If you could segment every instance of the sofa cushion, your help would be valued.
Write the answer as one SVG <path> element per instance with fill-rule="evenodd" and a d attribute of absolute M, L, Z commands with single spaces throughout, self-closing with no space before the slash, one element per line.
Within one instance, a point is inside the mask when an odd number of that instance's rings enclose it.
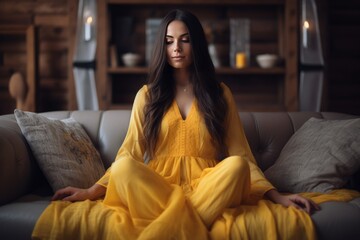
<path fill-rule="evenodd" d="M 92 185 L 104 174 L 105 170 L 99 154 L 92 143 L 86 132 L 78 122 L 71 118 L 61 120 L 51 119 L 38 114 L 19 110 L 15 110 L 15 116 L 23 134 L 28 142 L 37 161 L 43 173 L 54 191 L 64 187 L 71 186 L 82 188 L 87 188 Z"/>
<path fill-rule="evenodd" d="M 274 185 L 279 191 L 288 192 L 327 192 L 331 190 L 343 187 L 349 179 L 360 167 L 360 119 L 340 120 L 328 120 L 311 118 L 291 137 L 282 150 L 278 159 L 275 164 L 265 171 L 265 175 Z"/>
<path fill-rule="evenodd" d="M 31 239 L 31 234 L 35 225 L 37 220 L 45 209 L 50 203 L 50 198 L 43 198 L 35 196 L 28 195 L 17 201 L 1 206 L 0 207 L 0 239 L 12 240 L 25 239 Z"/>
<path fill-rule="evenodd" d="M 360 201 L 360 197 L 349 202 L 326 202 L 321 204 L 321 210 L 314 213 L 311 217 L 315 226 L 317 234 L 318 239 L 330 240 L 353 239 L 359 239 L 360 233 L 360 217 L 360 207 L 359 203 Z"/>

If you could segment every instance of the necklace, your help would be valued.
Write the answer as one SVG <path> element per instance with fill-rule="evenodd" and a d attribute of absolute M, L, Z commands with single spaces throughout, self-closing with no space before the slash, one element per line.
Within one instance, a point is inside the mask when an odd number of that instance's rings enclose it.
<path fill-rule="evenodd" d="M 190 91 L 189 86 L 191 89 L 191 84 L 187 84 L 187 85 L 182 87 L 183 92 L 186 93 Z"/>
<path fill-rule="evenodd" d="M 190 93 L 192 89 L 192 85 L 193 84 L 189 83 L 185 85 L 177 85 L 177 89 L 182 92 L 185 93 Z"/>

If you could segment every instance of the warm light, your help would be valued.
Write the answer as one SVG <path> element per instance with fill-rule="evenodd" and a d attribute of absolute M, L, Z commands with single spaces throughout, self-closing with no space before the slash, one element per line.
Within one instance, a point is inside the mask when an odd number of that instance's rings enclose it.
<path fill-rule="evenodd" d="M 303 24 L 303 45 L 305 48 L 308 47 L 308 30 L 310 26 L 309 27 L 309 23 L 306 19 Z"/>
<path fill-rule="evenodd" d="M 305 29 L 309 29 L 309 22 L 305 20 L 303 26 Z"/>
<path fill-rule="evenodd" d="M 85 25 L 84 28 L 84 40 L 86 41 L 90 41 L 92 36 L 92 29 L 91 24 L 92 26 L 93 18 L 90 16 L 89 15 L 86 19 Z"/>
<path fill-rule="evenodd" d="M 236 59 L 235 64 L 236 68 L 242 68 L 246 67 L 246 54 L 243 52 L 239 52 L 237 53 L 236 54 Z"/>
<path fill-rule="evenodd" d="M 86 22 L 87 24 L 91 24 L 93 21 L 93 19 L 90 15 L 88 18 L 87 16 Z"/>

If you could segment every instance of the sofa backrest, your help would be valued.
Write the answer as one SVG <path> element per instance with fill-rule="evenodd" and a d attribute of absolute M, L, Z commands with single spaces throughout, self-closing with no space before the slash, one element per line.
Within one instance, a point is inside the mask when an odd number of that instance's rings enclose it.
<path fill-rule="evenodd" d="M 356 116 L 341 113 L 325 112 L 249 112 L 242 112 L 240 115 L 249 144 L 260 168 L 264 171 L 272 165 L 277 159 L 282 149 L 289 139 L 306 121 L 312 117 L 324 119 L 347 119 L 356 118 Z"/>
<path fill-rule="evenodd" d="M 328 119 L 347 119 L 357 117 L 352 115 L 337 113 L 293 112 L 270 112 L 266 113 L 254 112 L 241 112 L 240 115 L 250 146 L 257 161 L 261 169 L 265 170 L 275 162 L 284 146 L 293 133 L 302 126 L 302 124 L 312 117 Z M 126 134 L 131 112 L 130 110 L 112 110 L 108 111 L 75 111 L 71 112 L 67 111 L 42 113 L 44 116 L 61 119 L 72 117 L 82 124 L 100 153 L 104 162 L 105 167 L 109 167 L 113 161 L 116 154 Z"/>
<path fill-rule="evenodd" d="M 359 117 L 347 114 L 328 112 L 241 112 L 240 115 L 248 141 L 255 157 L 261 169 L 265 170 L 275 162 L 284 146 L 294 132 L 302 126 L 309 118 L 313 117 L 325 119 L 347 119 Z M 56 119 L 63 119 L 71 117 L 81 123 L 100 153 L 106 168 L 110 166 L 126 134 L 129 122 L 131 110 L 108 110 L 106 111 L 59 111 L 40 113 L 42 115 Z M 13 114 L 0 117 L 0 127 L 8 130 L 15 131 L 19 134 L 21 134 L 20 130 L 17 125 Z"/>

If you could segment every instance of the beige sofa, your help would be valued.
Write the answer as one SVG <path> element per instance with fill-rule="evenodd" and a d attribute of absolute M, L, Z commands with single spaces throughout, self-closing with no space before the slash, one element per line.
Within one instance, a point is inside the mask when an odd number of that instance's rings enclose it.
<path fill-rule="evenodd" d="M 13 114 L 0 116 L 0 239 L 30 239 L 31 233 L 38 217 L 48 204 L 52 192 L 36 163 L 31 151 L 16 122 Z M 345 119 L 356 118 L 357 116 L 335 113 L 313 113 L 299 112 L 289 113 L 285 112 L 261 113 L 244 112 L 240 114 L 251 147 L 260 167 L 265 170 L 276 161 L 282 148 L 295 131 L 307 120 L 311 117 L 330 119 Z M 130 111 L 124 110 L 116 110 L 112 111 L 75 111 L 71 112 L 66 111 L 41 113 L 43 115 L 58 119 L 64 119 L 70 116 L 82 124 L 95 146 L 99 150 L 105 167 L 110 166 L 118 149 L 122 142 L 126 133 L 130 115 Z M 322 210 L 312 215 L 317 231 L 319 239 L 360 239 L 360 197 L 350 202 L 329 202 L 321 204 Z M 349 187 L 360 189 L 359 172 L 351 179 Z"/>

